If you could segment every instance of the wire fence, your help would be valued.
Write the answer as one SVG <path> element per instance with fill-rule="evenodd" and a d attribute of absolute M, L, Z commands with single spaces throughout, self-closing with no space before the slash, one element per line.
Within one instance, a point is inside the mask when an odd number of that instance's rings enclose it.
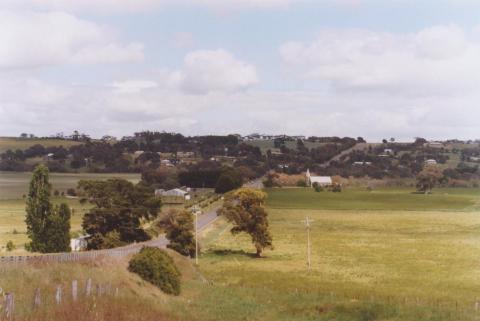
<path fill-rule="evenodd" d="M 133 244 L 118 248 L 92 251 L 60 253 L 39 255 L 13 256 L 0 256 L 0 265 L 21 264 L 35 262 L 33 263 L 62 262 L 74 262 L 90 260 L 95 260 L 104 257 L 124 257 L 139 252 L 141 248 L 145 246 L 158 247 L 166 247 L 167 241 L 165 238 L 162 237 L 157 239 L 145 242 Z"/>

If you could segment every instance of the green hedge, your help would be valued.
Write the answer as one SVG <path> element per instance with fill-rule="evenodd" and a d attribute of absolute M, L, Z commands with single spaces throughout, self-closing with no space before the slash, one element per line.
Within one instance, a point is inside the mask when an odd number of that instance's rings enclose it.
<path fill-rule="evenodd" d="M 164 292 L 168 294 L 179 295 L 180 293 L 180 279 L 181 275 L 172 258 L 167 253 L 167 252 L 158 248 L 148 247 L 143 247 L 141 251 L 133 256 L 129 263 L 128 271 L 138 274 L 143 279 L 153 284 L 158 287 Z"/>

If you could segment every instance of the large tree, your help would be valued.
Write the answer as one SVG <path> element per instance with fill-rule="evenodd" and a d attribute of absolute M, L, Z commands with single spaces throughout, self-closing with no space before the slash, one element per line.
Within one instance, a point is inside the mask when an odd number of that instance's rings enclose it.
<path fill-rule="evenodd" d="M 46 243 L 47 245 L 48 252 L 68 252 L 71 250 L 70 243 L 70 224 L 71 212 L 69 206 L 63 203 L 58 206 L 56 206 L 52 214 L 49 219 L 46 227 L 47 239 Z"/>
<path fill-rule="evenodd" d="M 433 165 L 426 165 L 422 171 L 417 175 L 416 179 L 416 183 L 417 191 L 425 193 L 429 193 L 442 179 L 444 175 L 440 167 Z"/>
<path fill-rule="evenodd" d="M 272 243 L 272 237 L 269 230 L 268 215 L 264 207 L 264 203 L 266 198 L 266 194 L 259 190 L 247 188 L 241 188 L 226 196 L 223 207 L 219 210 L 218 214 L 225 216 L 227 220 L 233 224 L 231 231 L 232 235 L 244 232 L 249 234 L 256 249 L 256 253 L 257 257 L 261 257 L 262 251 L 266 248 L 273 248 Z"/>
<path fill-rule="evenodd" d="M 193 214 L 185 210 L 170 209 L 167 213 L 165 217 L 160 221 L 160 225 L 165 229 L 166 237 L 169 241 L 167 247 L 185 256 L 195 257 L 195 248 L 194 229 Z"/>
<path fill-rule="evenodd" d="M 161 204 L 160 200 L 154 196 L 154 192 L 152 188 L 142 183 L 136 185 L 124 179 L 111 179 L 104 181 L 80 181 L 78 187 L 82 190 L 85 195 L 86 199 L 95 205 L 83 218 L 82 226 L 85 231 L 92 236 L 88 242 L 88 249 L 96 249 L 107 248 L 134 242 L 147 241 L 150 237 L 142 227 L 143 221 L 152 219 L 157 217 Z"/>
<path fill-rule="evenodd" d="M 40 165 L 35 168 L 30 183 L 26 209 L 26 216 L 27 234 L 31 241 L 27 246 L 30 251 L 46 253 L 51 252 L 60 252 L 69 251 L 70 214 L 70 210 L 66 204 L 61 204 L 60 207 L 54 208 L 50 202 L 51 186 L 49 182 L 49 174 L 48 169 L 44 165 Z"/>

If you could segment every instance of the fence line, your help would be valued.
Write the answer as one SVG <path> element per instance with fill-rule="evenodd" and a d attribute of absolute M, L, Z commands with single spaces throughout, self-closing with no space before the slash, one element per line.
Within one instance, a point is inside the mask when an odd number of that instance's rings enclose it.
<path fill-rule="evenodd" d="M 79 291 L 78 280 L 75 279 L 71 281 L 71 293 L 69 297 L 67 289 L 69 288 L 63 284 L 59 284 L 54 287 L 55 291 L 53 297 L 53 299 L 56 305 L 61 305 L 65 303 L 74 302 L 80 299 L 81 296 L 85 297 L 89 297 L 93 294 L 98 297 L 105 295 L 111 295 L 114 297 L 118 297 L 120 292 L 118 287 L 115 287 L 112 292 L 112 287 L 111 283 L 97 283 L 95 293 L 91 293 L 92 279 L 89 278 L 85 282 L 85 292 Z M 16 304 L 14 292 L 7 292 L 3 297 L 3 303 L 0 295 L 0 320 L 10 321 L 15 319 L 15 308 Z M 47 297 L 43 297 L 40 288 L 36 288 L 33 293 L 33 302 L 32 311 L 40 309 L 42 305 L 49 306 L 48 302 L 50 302 Z M 23 306 L 28 305 L 28 302 L 20 302 Z"/>
<path fill-rule="evenodd" d="M 51 262 L 72 262 L 95 259 L 103 257 L 124 257 L 139 252 L 141 248 L 145 246 L 164 247 L 166 246 L 166 240 L 162 238 L 141 243 L 137 243 L 123 247 L 111 249 L 80 252 L 75 252 L 51 254 L 19 256 L 0 256 L 0 265 L 13 264 L 20 264 L 32 262 L 46 263 Z"/>
<path fill-rule="evenodd" d="M 101 250 L 97 250 L 81 252 L 70 252 L 38 255 L 16 256 L 0 256 L 0 266 L 10 264 L 22 264 L 32 262 L 38 263 L 59 262 L 73 262 L 85 260 L 91 260 L 103 257 L 124 257 L 139 252 L 143 246 L 147 246 L 165 248 L 168 242 L 163 236 L 156 239 L 140 243 L 136 243 L 117 248 Z M 216 220 L 217 216 L 214 216 L 202 226 L 198 228 L 201 231 Z M 216 210 L 212 210 L 210 214 L 216 212 Z"/>

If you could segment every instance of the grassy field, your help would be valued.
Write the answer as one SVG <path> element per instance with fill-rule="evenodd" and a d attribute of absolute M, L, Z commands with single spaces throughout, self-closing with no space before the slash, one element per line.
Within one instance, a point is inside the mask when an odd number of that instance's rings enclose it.
<path fill-rule="evenodd" d="M 203 255 L 200 260 L 200 270 L 214 284 L 208 288 L 195 282 L 187 283 L 185 295 L 192 302 L 187 309 L 171 303 L 166 307 L 182 317 L 196 316 L 202 320 L 434 320 L 478 320 L 480 312 L 475 312 L 474 307 L 480 285 L 480 213 L 472 208 L 478 197 L 478 190 L 440 190 L 438 200 L 444 199 L 440 205 L 426 200 L 424 205 L 419 206 L 422 201 L 406 190 L 386 190 L 373 193 L 370 200 L 361 202 L 365 195 L 358 191 L 353 195 L 345 192 L 340 194 L 315 194 L 305 190 L 271 190 L 269 204 L 270 221 L 275 249 L 267 252 L 264 259 L 252 259 L 253 247 L 246 235 L 231 236 L 228 224 L 222 220 L 217 221 L 217 226 L 206 232 L 203 241 Z M 308 272 L 306 264 L 306 231 L 301 221 L 308 215 L 314 220 L 311 232 L 312 240 L 312 270 Z M 436 195 L 419 195 L 426 199 Z M 335 210 L 334 202 L 340 203 Z M 357 206 L 361 209 L 347 209 Z"/>
<path fill-rule="evenodd" d="M 282 189 L 273 189 L 268 191 L 269 196 L 267 203 L 270 208 L 289 209 L 310 209 L 314 210 L 318 209 L 335 210 L 390 210 L 421 211 L 425 210 L 448 211 L 475 211 L 480 210 L 480 189 L 454 188 L 450 188 L 434 189 L 432 194 L 427 195 L 414 193 L 414 189 L 402 188 L 386 188 L 370 191 L 358 188 L 346 188 L 342 193 L 323 192 L 317 193 L 313 189 L 305 188 L 284 188 Z"/>
<path fill-rule="evenodd" d="M 21 197 L 28 192 L 28 185 L 31 177 L 31 173 L 0 172 L 0 255 L 5 255 L 5 245 L 10 240 L 14 243 L 17 248 L 12 254 L 19 254 L 24 253 L 23 246 L 28 240 L 26 233 L 25 218 L 25 200 Z M 50 173 L 50 180 L 54 190 L 63 191 L 69 188 L 75 188 L 79 180 L 84 179 L 105 179 L 117 177 L 124 178 L 135 183 L 140 180 L 139 174 L 64 174 Z M 72 232 L 76 233 L 81 231 L 81 220 L 84 214 L 88 209 L 90 205 L 88 204 L 81 205 L 77 199 L 70 199 L 62 197 L 53 197 L 52 201 L 55 205 L 66 201 L 73 210 L 72 223 Z"/>
<path fill-rule="evenodd" d="M 26 234 L 25 215 L 25 200 L 21 199 L 15 200 L 0 200 L 0 255 L 21 254 L 27 253 L 24 249 L 24 244 L 29 241 Z M 73 211 L 73 214 L 71 220 L 71 229 L 72 233 L 76 234 L 81 232 L 81 221 L 84 214 L 88 211 L 90 204 L 80 204 L 77 199 L 71 199 L 56 197 L 52 199 L 52 203 L 57 204 L 64 202 L 68 204 Z M 7 241 L 12 241 L 17 248 L 11 252 L 6 252 L 5 248 Z"/>
<path fill-rule="evenodd" d="M 274 145 L 274 141 L 272 140 L 257 140 L 255 141 L 248 141 L 245 143 L 253 146 L 258 147 L 259 147 L 261 151 L 265 154 L 269 149 L 273 152 L 279 152 L 280 150 L 279 148 L 275 148 Z M 310 149 L 318 147 L 324 145 L 324 143 L 314 142 L 310 142 L 305 140 L 304 143 L 305 147 L 309 148 Z M 285 145 L 289 148 L 292 149 L 296 149 L 297 147 L 297 142 L 295 141 L 287 141 Z"/>
<path fill-rule="evenodd" d="M 34 145 L 39 144 L 45 147 L 60 146 L 67 148 L 71 146 L 81 144 L 81 142 L 77 142 L 69 140 L 53 139 L 41 139 L 35 138 L 31 139 L 27 139 L 11 137 L 0 137 L 0 154 L 9 149 L 14 150 L 19 149 L 24 150 Z"/>
<path fill-rule="evenodd" d="M 22 265 L 21 268 L 15 266 L 4 269 L 0 265 L 1 275 L 0 286 L 6 292 L 12 292 L 15 296 L 15 320 L 19 321 L 30 320 L 112 321 L 172 321 L 180 319 L 166 313 L 163 305 L 170 301 L 183 301 L 183 297 L 173 297 L 163 294 L 160 290 L 127 271 L 127 260 L 101 259 L 93 263 L 75 263 L 51 264 L 47 266 L 35 265 Z M 170 252 L 181 272 L 184 281 L 195 282 L 198 276 L 188 259 L 182 257 L 176 253 Z M 71 294 L 71 280 L 78 280 L 78 300 L 73 302 Z M 41 307 L 34 310 L 33 305 L 34 292 L 37 287 L 40 291 L 41 297 Z M 55 290 L 58 285 L 63 287 L 63 296 L 61 305 L 55 304 Z M 92 279 L 92 294 L 89 298 L 85 296 L 85 285 L 88 278 Z M 96 294 L 97 285 L 101 285 L 106 293 L 100 295 Z M 118 287 L 118 296 L 113 295 Z"/>
<path fill-rule="evenodd" d="M 200 259 L 200 271 L 209 283 L 202 282 L 192 269 L 188 267 L 181 297 L 168 297 L 125 272 L 125 262 L 87 265 L 72 265 L 49 267 L 43 273 L 39 268 L 10 271 L 0 286 L 20 289 L 19 302 L 27 301 L 37 283 L 47 290 L 48 285 L 66 283 L 74 275 L 81 280 L 92 274 L 98 280 L 104 280 L 127 287 L 125 300 L 117 307 L 119 318 L 127 320 L 125 306 L 132 310 L 130 315 L 139 312 L 138 318 L 149 319 L 148 307 L 158 315 L 158 319 L 219 321 L 223 320 L 302 321 L 315 320 L 360 321 L 387 320 L 438 321 L 479 320 L 480 311 L 475 311 L 475 302 L 480 300 L 480 213 L 475 206 L 480 194 L 478 190 L 438 190 L 432 195 L 411 194 L 410 190 L 384 189 L 369 193 L 358 189 L 338 193 L 315 193 L 305 189 L 269 189 L 268 209 L 275 250 L 267 250 L 263 259 L 253 259 L 254 249 L 247 235 L 232 236 L 229 231 L 231 225 L 221 219 L 202 233 L 202 255 Z M 306 261 L 306 231 L 302 221 L 308 215 L 313 221 L 311 232 L 312 250 L 312 269 L 308 271 Z M 107 310 L 103 304 L 99 309 L 100 316 Z M 180 261 L 184 269 L 189 266 L 188 262 Z M 428 200 L 438 195 L 436 202 Z M 18 285 L 15 280 L 22 280 Z"/>
<path fill-rule="evenodd" d="M 52 184 L 53 190 L 65 191 L 69 188 L 76 188 L 78 181 L 83 179 L 88 180 L 102 180 L 112 178 L 123 178 L 135 183 L 140 181 L 140 174 L 102 174 L 84 173 L 80 174 L 68 173 L 50 173 L 50 181 Z M 19 199 L 28 192 L 28 188 L 31 177 L 31 173 L 27 172 L 0 172 L 0 200 L 13 199 Z"/>

